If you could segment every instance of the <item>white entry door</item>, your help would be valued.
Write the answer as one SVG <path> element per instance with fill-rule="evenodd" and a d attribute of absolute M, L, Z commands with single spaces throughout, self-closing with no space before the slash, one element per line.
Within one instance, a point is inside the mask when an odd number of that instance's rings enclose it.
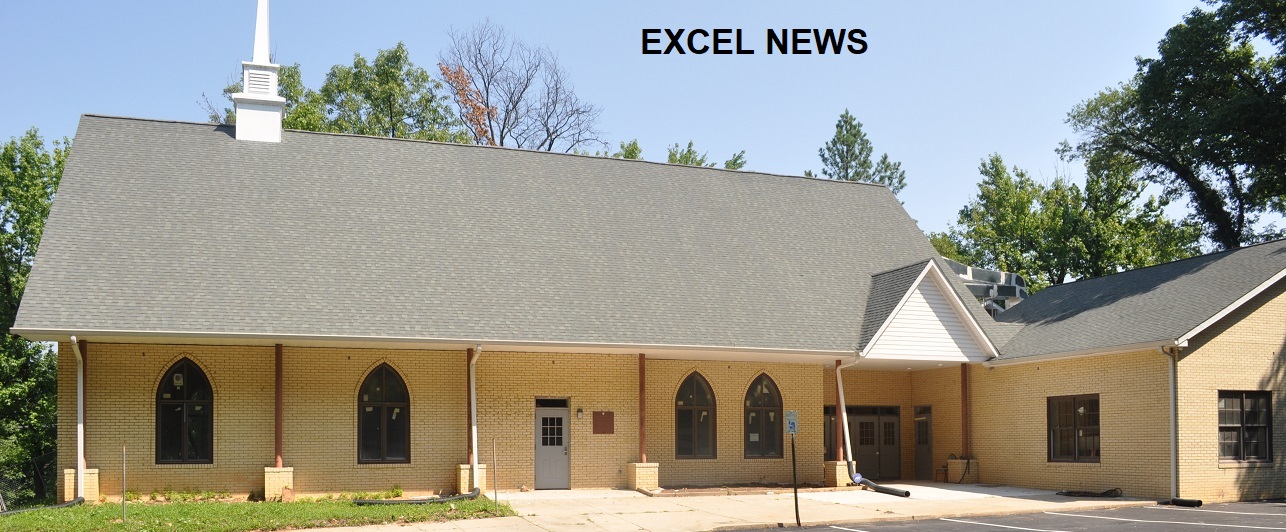
<path fill-rule="evenodd" d="M 569 408 L 549 408 L 537 407 L 535 411 L 535 489 L 570 489 L 569 424 Z"/>

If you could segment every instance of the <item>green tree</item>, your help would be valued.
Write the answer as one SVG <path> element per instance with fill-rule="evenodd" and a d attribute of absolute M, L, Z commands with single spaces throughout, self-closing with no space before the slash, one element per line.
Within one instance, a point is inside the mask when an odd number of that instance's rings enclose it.
<path fill-rule="evenodd" d="M 1165 199 L 1143 198 L 1144 183 L 1132 177 L 1138 171 L 1127 159 L 1094 157 L 1088 165 L 1085 189 L 1060 177 L 1047 185 L 1036 182 L 1022 168 L 1006 168 L 1000 155 L 994 154 L 982 162 L 979 170 L 985 179 L 978 185 L 979 193 L 960 211 L 957 223 L 948 233 L 931 233 L 929 238 L 941 255 L 972 265 L 1020 273 L 1027 279 L 1033 291 L 1076 278 L 1095 277 L 1192 256 L 1199 253 L 1200 230 L 1195 224 L 1174 222 L 1164 215 Z"/>
<path fill-rule="evenodd" d="M 399 42 L 394 48 L 378 51 L 374 60 L 368 60 L 359 53 L 355 54 L 352 65 L 335 65 L 328 73 L 321 87 L 315 91 L 303 85 L 299 64 L 282 67 L 279 76 L 279 94 L 286 100 L 283 119 L 283 128 L 466 143 L 473 143 L 472 137 L 450 108 L 449 98 L 442 93 L 443 85 L 422 68 L 412 62 L 404 43 Z M 231 108 L 218 109 L 207 100 L 203 104 L 212 122 L 235 123 L 235 114 Z M 238 80 L 224 88 L 223 93 L 227 96 L 242 90 Z"/>
<path fill-rule="evenodd" d="M 822 174 L 833 180 L 871 182 L 887 185 L 896 195 L 905 187 L 905 173 L 901 168 L 901 163 L 891 161 L 887 153 L 883 154 L 877 163 L 872 161 L 873 145 L 862 130 L 862 126 L 846 108 L 836 123 L 836 129 L 833 138 L 818 150 L 823 165 Z M 811 171 L 807 171 L 805 176 L 811 176 Z"/>
<path fill-rule="evenodd" d="M 0 477 L 18 481 L 31 490 L 17 494 L 19 500 L 11 502 L 19 505 L 51 499 L 53 494 L 52 477 L 54 470 L 49 460 L 55 450 L 56 432 L 56 359 L 49 346 L 28 341 L 8 333 L 13 324 L 52 201 L 60 180 L 70 146 L 68 139 L 57 140 L 49 150 L 34 127 L 19 138 L 14 138 L 0 147 L 0 270 L 0 321 L 4 328 L 0 341 Z"/>
<path fill-rule="evenodd" d="M 431 77 L 427 71 L 411 62 L 405 44 L 400 41 L 394 48 L 378 51 L 374 61 L 368 61 L 359 54 L 355 54 L 352 66 L 336 65 L 330 70 L 319 92 L 329 117 L 328 126 L 329 131 L 427 140 L 472 142 L 472 137 L 468 135 L 447 105 L 447 100 L 439 93 L 444 85 Z"/>
<path fill-rule="evenodd" d="M 615 153 L 611 155 L 611 157 L 624 159 L 637 160 L 641 159 L 642 150 L 636 138 L 632 140 L 627 142 L 620 142 L 620 149 Z"/>
<path fill-rule="evenodd" d="M 689 141 L 686 148 L 681 147 L 678 143 L 668 148 L 667 162 L 671 164 L 676 164 L 692 166 L 703 166 L 713 167 L 714 163 L 707 164 L 707 157 L 706 153 L 695 150 L 693 141 Z"/>
<path fill-rule="evenodd" d="M 715 167 L 717 163 L 707 162 L 708 158 L 706 152 L 699 152 L 695 149 L 693 141 L 689 141 L 686 147 L 676 144 L 668 148 L 667 163 L 692 166 Z M 745 153 L 743 149 L 724 162 L 724 169 L 741 170 L 746 164 Z"/>
<path fill-rule="evenodd" d="M 939 255 L 945 258 L 966 264 L 972 264 L 971 258 L 965 254 L 962 248 L 963 244 L 955 235 L 950 232 L 929 232 L 927 235 L 931 243 Z"/>
<path fill-rule="evenodd" d="M 741 170 L 746 164 L 745 152 L 743 149 L 724 163 L 724 168 L 732 170 Z"/>
<path fill-rule="evenodd" d="M 1043 190 L 1026 172 L 1016 167 L 1007 169 L 1000 155 L 994 154 L 982 161 L 979 170 L 984 179 L 978 184 L 978 194 L 958 213 L 957 228 L 952 228 L 951 233 L 969 264 L 1022 274 L 1033 284 L 1046 284 L 1039 281 L 1046 278 L 1038 258 L 1045 234 L 1038 206 Z"/>
<path fill-rule="evenodd" d="M 1261 214 L 1271 209 L 1286 213 L 1286 149 L 1286 58 L 1281 54 L 1261 58 L 1250 44 L 1249 38 L 1260 35 L 1282 46 L 1281 18 L 1286 9 L 1282 0 L 1232 0 L 1212 12 L 1194 9 L 1180 24 L 1170 29 L 1158 45 L 1159 58 L 1138 60 L 1138 73 L 1128 83 L 1103 91 L 1071 110 L 1067 121 L 1081 135 L 1078 144 L 1063 149 L 1070 154 L 1103 154 L 1131 159 L 1138 169 L 1138 176 L 1161 185 L 1167 198 L 1185 197 L 1192 210 L 1192 219 L 1203 225 L 1206 236 L 1219 248 L 1231 249 L 1281 234 L 1256 227 Z"/>

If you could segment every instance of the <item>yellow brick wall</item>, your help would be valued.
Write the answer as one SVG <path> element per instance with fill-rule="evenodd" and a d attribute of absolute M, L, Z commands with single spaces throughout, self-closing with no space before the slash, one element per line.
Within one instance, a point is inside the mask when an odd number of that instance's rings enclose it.
<path fill-rule="evenodd" d="M 914 479 L 914 435 L 912 397 L 912 372 L 902 371 L 879 371 L 843 369 L 845 401 L 850 406 L 899 406 L 900 454 L 901 479 Z M 824 395 L 827 406 L 836 404 L 836 394 L 833 368 L 824 370 Z"/>
<path fill-rule="evenodd" d="M 477 362 L 480 460 L 492 464 L 492 443 L 494 439 L 499 457 L 498 467 L 487 472 L 503 491 L 535 486 L 535 398 L 568 398 L 570 410 L 568 438 L 571 489 L 627 487 L 626 464 L 638 461 L 638 356 L 522 353 L 485 351 Z M 593 434 L 593 411 L 610 411 L 614 413 L 614 434 Z M 577 409 L 583 410 L 584 418 L 576 418 Z"/>
<path fill-rule="evenodd" d="M 71 344 L 67 342 L 59 342 L 57 354 L 57 466 L 59 471 L 76 468 L 76 385 L 77 363 Z M 74 479 L 70 483 L 64 474 L 57 479 L 58 502 L 65 502 L 74 497 Z"/>
<path fill-rule="evenodd" d="M 1169 490 L 1169 395 L 1167 360 L 1156 349 L 1140 352 L 993 367 L 971 366 L 971 449 L 980 463 L 980 482 L 1050 489 L 1103 490 L 1120 487 L 1128 497 L 1165 497 Z M 1099 393 L 1101 463 L 1067 463 L 1047 461 L 1047 397 Z"/>
<path fill-rule="evenodd" d="M 743 419 L 745 394 L 753 380 L 761 373 L 766 373 L 776 382 L 783 399 L 783 411 L 798 411 L 800 432 L 796 441 L 799 483 L 819 484 L 823 481 L 824 448 L 822 388 L 823 371 L 816 365 L 735 362 L 705 362 L 674 360 L 647 360 L 648 406 L 648 459 L 659 464 L 659 477 L 661 487 L 727 485 L 753 483 L 791 483 L 790 436 L 783 436 L 783 458 L 765 459 L 744 459 Z M 675 459 L 674 400 L 680 384 L 693 370 L 701 372 L 712 388 L 716 404 L 716 459 Z"/>
<path fill-rule="evenodd" d="M 302 495 L 348 491 L 382 491 L 396 486 L 411 494 L 456 490 L 457 465 L 467 463 L 466 358 L 465 351 L 439 351 L 284 347 L 283 354 L 284 414 L 283 447 L 284 466 L 294 467 L 295 494 Z M 411 437 L 410 464 L 357 464 L 357 399 L 359 387 L 369 372 L 386 362 L 404 379 L 410 394 Z M 262 436 L 267 447 L 267 465 L 272 465 L 271 348 L 268 349 L 268 421 Z M 258 470 L 260 486 L 264 471 Z"/>
<path fill-rule="evenodd" d="M 129 445 L 128 488 L 145 496 L 155 490 L 212 490 L 240 496 L 264 490 L 264 467 L 273 466 L 274 394 L 274 351 L 272 347 L 115 344 L 88 344 L 87 465 L 101 469 L 103 496 L 120 497 L 120 444 Z M 382 490 L 397 486 L 410 494 L 454 490 L 458 464 L 467 463 L 466 358 L 464 351 L 435 351 L 285 347 L 283 353 L 284 409 L 284 466 L 293 468 L 297 495 Z M 492 465 L 492 441 L 496 443 L 500 463 L 487 475 L 506 489 L 534 486 L 534 410 L 536 397 L 570 398 L 570 473 L 572 488 L 618 488 L 628 486 L 627 464 L 638 460 L 637 358 L 633 356 L 517 353 L 485 351 L 478 363 L 480 462 Z M 649 459 L 659 463 L 662 486 L 790 481 L 789 459 L 742 459 L 741 402 L 751 380 L 763 371 L 773 377 L 784 395 L 784 409 L 800 411 L 800 482 L 820 483 L 822 475 L 822 372 L 814 365 L 696 362 L 649 360 Z M 185 356 L 204 369 L 214 389 L 214 465 L 155 465 L 155 390 L 164 371 Z M 356 394 L 364 377 L 382 362 L 394 367 L 406 382 L 411 394 L 411 464 L 357 464 Z M 673 397 L 682 378 L 695 367 L 708 377 L 718 398 L 718 460 L 674 461 L 673 457 Z M 69 344 L 60 345 L 60 468 L 75 467 L 75 359 Z M 592 434 L 593 411 L 614 412 L 614 434 Z"/>
<path fill-rule="evenodd" d="M 243 495 L 263 488 L 263 467 L 273 465 L 273 348 L 232 348 L 215 346 L 107 344 L 90 343 L 87 347 L 85 452 L 87 467 L 100 470 L 100 491 L 102 498 L 119 500 L 121 490 L 122 445 L 126 446 L 127 489 L 146 495 L 155 490 L 209 489 Z M 210 465 L 155 465 L 155 393 L 165 371 L 184 356 L 191 359 L 205 371 L 214 392 L 214 463 Z M 69 343 L 59 343 L 59 468 L 75 468 L 76 359 Z"/>
<path fill-rule="evenodd" d="M 958 365 L 946 364 L 944 368 L 911 372 L 912 397 L 911 404 L 915 406 L 931 406 L 931 427 L 932 467 L 936 469 L 946 464 L 950 455 L 958 456 L 962 453 L 961 431 L 961 373 Z M 912 476 L 906 478 L 914 478 L 914 454 L 910 454 Z M 908 439 L 915 437 L 913 425 L 910 432 L 903 432 L 911 435 Z M 909 423 L 915 423 L 913 414 Z"/>
<path fill-rule="evenodd" d="M 1270 498 L 1286 496 L 1286 280 L 1273 286 L 1192 340 L 1182 354 L 1178 367 L 1180 424 L 1180 496 L 1215 501 Z M 1220 390 L 1241 391 L 1267 390 L 1272 392 L 1273 422 L 1272 450 L 1274 457 L 1272 464 L 1219 463 L 1218 454 L 1217 397 Z"/>
<path fill-rule="evenodd" d="M 842 370 L 845 387 L 845 400 L 849 406 L 898 406 L 900 414 L 901 458 L 900 470 L 903 479 L 915 479 L 914 406 L 932 406 L 932 444 L 934 469 L 945 464 L 948 456 L 961 453 L 960 384 L 960 370 L 957 364 L 945 364 L 943 368 L 914 371 L 878 371 L 847 369 Z M 824 393 L 826 404 L 832 405 L 836 403 L 833 370 L 828 368 L 825 372 Z"/>

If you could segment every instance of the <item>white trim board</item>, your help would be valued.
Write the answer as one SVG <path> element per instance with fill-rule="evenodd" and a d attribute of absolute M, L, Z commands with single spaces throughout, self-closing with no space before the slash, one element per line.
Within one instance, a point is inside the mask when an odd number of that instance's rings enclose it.
<path fill-rule="evenodd" d="M 1277 282 L 1286 277 L 1286 268 L 1283 269 L 1236 300 L 1223 309 L 1177 339 L 1175 344 L 1181 344 L 1186 345 L 1188 341 L 1236 310 L 1251 299 L 1258 295 Z"/>
<path fill-rule="evenodd" d="M 952 362 L 980 362 L 996 357 L 996 350 L 944 275 L 933 261 L 929 261 L 862 351 L 862 359 L 873 360 L 937 361 Z"/>

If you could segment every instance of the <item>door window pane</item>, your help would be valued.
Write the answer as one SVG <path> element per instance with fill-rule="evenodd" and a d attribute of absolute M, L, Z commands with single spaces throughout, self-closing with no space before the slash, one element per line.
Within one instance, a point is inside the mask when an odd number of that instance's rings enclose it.
<path fill-rule="evenodd" d="M 862 421 L 858 423 L 858 444 L 863 446 L 870 445 L 875 445 L 875 422 L 871 421 Z"/>

